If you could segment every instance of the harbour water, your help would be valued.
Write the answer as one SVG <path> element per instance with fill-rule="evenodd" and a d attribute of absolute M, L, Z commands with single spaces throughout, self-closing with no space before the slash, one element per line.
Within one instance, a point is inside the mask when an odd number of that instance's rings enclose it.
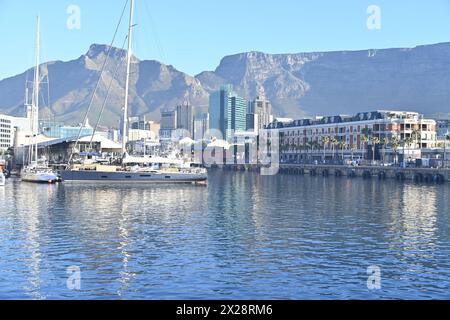
<path fill-rule="evenodd" d="M 448 185 L 432 185 L 372 180 L 280 175 L 266 178 L 255 173 L 211 172 L 208 187 L 184 185 L 129 186 L 115 185 L 36 185 L 9 179 L 5 187 L 0 187 L 0 299 L 282 299 L 435 299 L 450 298 L 450 189 Z M 369 291 L 367 268 L 375 265 L 381 269 L 381 289 Z M 79 289 L 67 284 L 73 270 L 80 270 Z"/>

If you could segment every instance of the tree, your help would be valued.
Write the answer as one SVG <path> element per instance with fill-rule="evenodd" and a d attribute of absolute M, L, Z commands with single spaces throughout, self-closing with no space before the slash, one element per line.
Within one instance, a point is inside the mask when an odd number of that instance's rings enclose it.
<path fill-rule="evenodd" d="M 335 154 L 337 149 L 336 150 L 337 145 L 338 147 L 339 141 L 336 137 L 333 137 L 331 141 L 333 146 L 333 159 L 335 158 Z"/>
<path fill-rule="evenodd" d="M 322 137 L 323 148 L 324 156 L 324 164 L 326 160 L 326 147 L 328 143 L 329 145 L 330 139 L 328 136 L 323 136 L 325 137 Z"/>
<path fill-rule="evenodd" d="M 383 151 L 382 160 L 383 166 L 385 162 L 386 147 L 389 143 L 389 138 L 385 137 L 384 136 L 381 140 L 381 143 L 383 147 Z"/>
<path fill-rule="evenodd" d="M 343 140 L 342 139 L 339 143 L 339 146 L 342 152 L 342 160 L 344 160 L 344 150 L 346 146 L 347 146 L 345 141 Z"/>
<path fill-rule="evenodd" d="M 394 159 L 394 163 L 397 164 L 398 160 L 398 156 L 397 151 L 398 153 L 398 149 L 400 146 L 400 141 L 398 137 L 397 136 L 393 136 L 391 139 L 390 143 L 392 148 L 394 152 L 395 157 Z"/>
<path fill-rule="evenodd" d="M 414 142 L 414 139 L 411 137 L 407 137 L 404 142 L 405 144 L 408 148 L 409 150 L 411 146 Z"/>
<path fill-rule="evenodd" d="M 372 149 L 373 163 L 375 162 L 375 158 L 376 146 L 380 143 L 380 139 L 378 137 L 374 136 L 373 135 L 371 139 L 372 145 Z"/>
<path fill-rule="evenodd" d="M 368 130 L 369 129 L 365 128 L 361 131 L 363 132 L 363 136 L 362 136 L 361 140 L 363 144 L 363 158 L 365 157 L 364 155 L 366 152 L 366 147 L 369 141 Z"/>
<path fill-rule="evenodd" d="M 413 139 L 413 143 L 414 141 L 415 145 L 417 145 L 419 140 L 421 140 L 421 133 L 418 129 L 414 129 L 412 132 L 411 136 Z M 419 147 L 420 149 L 421 147 L 421 143 Z"/>
<path fill-rule="evenodd" d="M 351 158 L 353 162 L 354 156 L 354 152 L 358 151 L 357 150 L 357 146 L 353 144 L 352 144 L 350 148 L 351 148 Z"/>

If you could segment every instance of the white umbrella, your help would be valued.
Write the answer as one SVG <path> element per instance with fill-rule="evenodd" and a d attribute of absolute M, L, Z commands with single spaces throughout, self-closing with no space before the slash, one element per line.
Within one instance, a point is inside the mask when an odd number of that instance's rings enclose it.
<path fill-rule="evenodd" d="M 188 137 L 185 138 L 179 141 L 179 144 L 182 145 L 192 145 L 196 142 L 195 141 Z"/>
<path fill-rule="evenodd" d="M 217 139 L 219 140 L 214 140 L 212 143 L 208 144 L 208 148 L 217 148 L 230 149 L 231 145 L 226 141 L 225 140 L 221 140 Z"/>

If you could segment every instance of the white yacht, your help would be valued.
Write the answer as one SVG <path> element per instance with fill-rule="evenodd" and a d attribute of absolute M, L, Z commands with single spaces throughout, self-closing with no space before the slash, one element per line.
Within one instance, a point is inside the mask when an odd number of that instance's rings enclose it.
<path fill-rule="evenodd" d="M 21 180 L 26 182 L 43 183 L 55 183 L 59 181 L 59 178 L 57 174 L 46 166 L 32 165 L 28 165 L 21 173 Z"/>
<path fill-rule="evenodd" d="M 128 127 L 128 108 L 130 73 L 130 68 L 132 53 L 131 51 L 134 9 L 134 0 L 130 1 L 130 16 L 128 32 L 128 43 L 126 72 L 125 89 L 125 98 L 123 112 L 123 134 L 121 155 L 122 153 L 121 165 L 107 165 L 100 163 L 92 163 L 72 164 L 70 159 L 66 170 L 61 171 L 61 179 L 65 182 L 98 182 L 105 181 L 109 182 L 113 181 L 125 183 L 183 183 L 206 184 L 208 176 L 206 169 L 196 166 L 189 162 L 177 159 L 160 157 L 156 158 L 148 157 L 130 157 L 127 155 Z"/>
<path fill-rule="evenodd" d="M 56 173 L 51 170 L 47 165 L 45 161 L 39 161 L 38 156 L 38 145 L 37 138 L 39 129 L 38 128 L 39 97 L 40 75 L 40 19 L 38 15 L 37 20 L 36 51 L 36 62 L 33 85 L 33 96 L 32 96 L 30 124 L 31 132 L 28 153 L 29 164 L 21 171 L 21 180 L 26 182 L 41 183 L 53 183 L 58 181 L 58 177 Z"/>

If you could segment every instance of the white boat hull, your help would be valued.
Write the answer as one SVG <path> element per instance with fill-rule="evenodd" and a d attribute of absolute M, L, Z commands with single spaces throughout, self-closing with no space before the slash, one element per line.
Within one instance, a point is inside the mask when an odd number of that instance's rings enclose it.
<path fill-rule="evenodd" d="M 56 174 L 49 172 L 23 172 L 21 175 L 21 180 L 26 182 L 41 183 L 54 183 L 58 181 L 58 177 Z"/>
<path fill-rule="evenodd" d="M 110 182 L 137 183 L 206 183 L 207 179 L 207 172 L 194 173 L 172 172 L 113 172 L 91 171 L 75 171 L 67 170 L 61 172 L 61 179 L 65 182 L 97 182 L 101 181 Z"/>

